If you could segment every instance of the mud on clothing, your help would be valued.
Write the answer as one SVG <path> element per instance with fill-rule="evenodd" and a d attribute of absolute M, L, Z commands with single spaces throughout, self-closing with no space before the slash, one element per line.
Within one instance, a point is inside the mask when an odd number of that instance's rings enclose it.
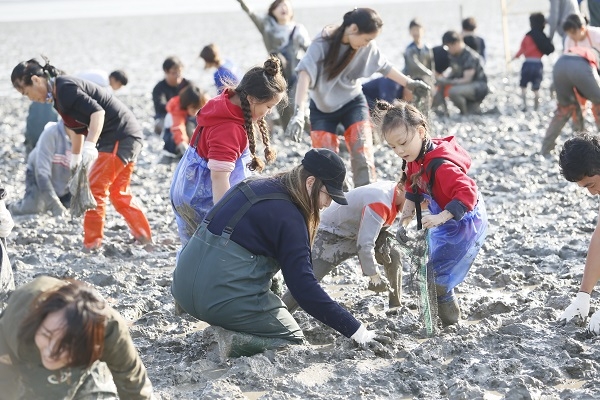
<path fill-rule="evenodd" d="M 0 392 L 4 399 L 19 399 L 19 390 L 27 388 L 26 399 L 63 399 L 76 390 L 81 378 L 86 378 L 87 368 L 68 367 L 55 371 L 49 371 L 42 366 L 39 350 L 34 342 L 24 344 L 19 337 L 19 329 L 22 322 L 29 313 L 33 302 L 39 294 L 48 291 L 65 284 L 65 281 L 45 276 L 41 276 L 18 288 L 11 294 L 7 305 L 0 319 Z M 143 363 L 131 339 L 126 321 L 113 308 L 107 307 L 108 317 L 104 341 L 104 350 L 100 361 L 105 362 L 109 369 L 121 399 L 150 399 L 152 395 L 152 386 Z"/>
<path fill-rule="evenodd" d="M 214 205 L 212 187 L 211 170 L 230 172 L 229 180 L 230 186 L 234 185 L 251 174 L 246 166 L 251 160 L 248 148 L 248 140 L 245 128 L 245 122 L 241 108 L 230 101 L 233 92 L 227 90 L 206 103 L 196 118 L 198 124 L 190 142 L 190 146 L 179 163 L 174 174 L 170 192 L 171 203 L 177 220 L 179 236 L 184 246 L 195 231 L 209 209 Z"/>
<path fill-rule="evenodd" d="M 452 289 L 464 279 L 485 239 L 488 224 L 486 211 L 482 196 L 478 192 L 476 184 L 467 174 L 471 164 L 471 160 L 467 152 L 459 146 L 454 136 L 441 139 L 433 139 L 430 151 L 426 152 L 422 160 L 407 163 L 406 199 L 413 201 L 418 207 L 423 199 L 428 200 L 430 214 L 438 214 L 445 210 L 449 211 L 454 217 L 442 225 L 430 229 L 429 261 L 436 275 L 436 285 L 445 288 L 446 293 L 438 293 L 438 301 L 443 302 L 450 300 L 452 296 Z M 411 185 L 413 175 L 419 173 L 422 167 L 424 172 L 417 180 L 417 193 L 413 192 Z M 434 172 L 428 167 L 435 159 L 443 159 L 448 162 L 441 163 Z"/>
<path fill-rule="evenodd" d="M 269 290 L 272 277 L 280 267 L 288 288 L 303 309 L 312 316 L 349 338 L 361 325 L 351 314 L 330 298 L 318 283 L 312 270 L 310 245 L 306 223 L 302 214 L 295 204 L 288 199 L 289 195 L 280 181 L 276 178 L 247 180 L 230 189 L 222 200 L 207 214 L 208 226 L 205 221 L 179 255 L 173 278 L 172 293 L 179 304 L 190 314 L 209 323 L 229 329 L 267 337 L 281 338 L 296 341 L 303 337 L 302 332 L 279 298 Z M 272 196 L 276 198 L 256 202 L 247 209 L 236 224 L 233 216 L 246 205 L 253 194 L 247 198 L 241 188 L 258 196 Z M 232 229 L 226 229 L 230 224 Z"/>

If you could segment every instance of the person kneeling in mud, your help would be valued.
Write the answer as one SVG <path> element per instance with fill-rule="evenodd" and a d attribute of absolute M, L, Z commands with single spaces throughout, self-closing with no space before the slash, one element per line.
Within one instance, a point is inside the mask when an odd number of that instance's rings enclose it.
<path fill-rule="evenodd" d="M 600 139 L 596 136 L 584 134 L 579 137 L 572 138 L 565 142 L 559 156 L 559 164 L 563 177 L 570 182 L 576 182 L 580 187 L 585 188 L 593 195 L 600 195 Z M 591 238 L 580 288 L 575 298 L 561 315 L 558 320 L 565 323 L 577 316 L 586 321 L 590 310 L 590 294 L 600 278 L 600 218 L 597 224 Z M 596 335 L 600 335 L 600 311 L 596 311 L 589 320 L 587 330 Z"/>
<path fill-rule="evenodd" d="M 0 392 L 3 399 L 125 399 L 148 400 L 153 398 L 153 390 L 144 365 L 134 346 L 125 320 L 115 310 L 111 308 L 95 289 L 78 280 L 62 280 L 47 276 L 39 276 L 32 281 L 16 289 L 10 296 L 0 320 Z"/>
<path fill-rule="evenodd" d="M 234 186 L 208 213 L 197 230 L 178 256 L 171 291 L 178 305 L 189 314 L 212 325 L 236 332 L 239 338 L 250 338 L 241 346 L 234 346 L 220 353 L 229 356 L 251 355 L 270 349 L 303 342 L 304 336 L 300 328 L 279 297 L 270 290 L 272 278 L 280 268 L 290 293 L 307 313 L 360 344 L 366 344 L 375 340 L 375 332 L 369 330 L 326 294 L 315 277 L 311 260 L 311 248 L 320 222 L 320 210 L 330 205 L 332 200 L 339 204 L 347 204 L 342 187 L 347 173 L 342 159 L 332 151 L 325 149 L 311 149 L 305 155 L 301 164 L 289 171 L 267 178 L 250 178 Z"/>
<path fill-rule="evenodd" d="M 343 261 L 358 255 L 363 274 L 370 277 L 368 289 L 377 292 L 389 292 L 389 308 L 399 307 L 401 303 L 402 256 L 399 249 L 390 242 L 394 235 L 387 230 L 395 220 L 399 210 L 404 206 L 404 188 L 402 182 L 382 181 L 352 189 L 345 195 L 349 205 L 335 204 L 322 211 L 320 224 L 312 250 L 312 264 L 315 277 L 320 281 Z M 291 292 L 287 291 L 281 299 L 292 313 L 299 307 Z M 386 276 L 390 283 L 378 273 L 378 264 L 383 264 Z"/>
<path fill-rule="evenodd" d="M 439 317 L 444 325 L 456 324 L 460 318 L 460 307 L 453 289 L 464 280 L 485 239 L 488 224 L 486 211 L 482 195 L 478 191 L 475 181 L 467 175 L 471 162 L 470 156 L 457 142 L 453 136 L 431 140 L 426 118 L 413 106 L 404 102 L 398 102 L 393 105 L 379 100 L 377 104 L 382 136 L 393 150 L 403 161 L 402 171 L 406 198 L 400 219 L 401 225 L 396 236 L 399 241 L 408 244 L 410 239 L 407 233 L 406 228 L 414 216 L 417 207 L 422 207 L 423 202 L 428 203 L 428 209 L 422 214 L 422 228 L 429 229 L 428 236 L 429 252 L 428 261 L 434 273 Z"/>
<path fill-rule="evenodd" d="M 9 205 L 10 212 L 14 215 L 36 214 L 50 211 L 53 216 L 64 215 L 70 204 L 71 195 L 69 191 L 68 183 L 71 176 L 70 164 L 71 152 L 71 142 L 65 130 L 64 123 L 62 119 L 57 122 L 49 122 L 45 127 L 38 141 L 36 146 L 28 156 L 25 184 L 25 194 L 23 199 Z"/>

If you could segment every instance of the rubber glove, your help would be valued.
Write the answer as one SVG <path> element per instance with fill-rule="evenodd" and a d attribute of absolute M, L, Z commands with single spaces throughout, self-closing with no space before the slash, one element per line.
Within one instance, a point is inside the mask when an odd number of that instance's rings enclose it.
<path fill-rule="evenodd" d="M 81 160 L 82 164 L 89 170 L 91 166 L 95 161 L 98 157 L 98 151 L 95 143 L 86 140 L 83 145 L 83 149 L 81 155 L 82 159 Z"/>
<path fill-rule="evenodd" d="M 383 277 L 378 273 L 375 274 L 370 276 L 369 275 L 370 281 L 368 285 L 368 290 L 370 290 L 378 293 L 385 292 L 389 291 L 390 288 L 388 280 L 384 277 Z"/>
<path fill-rule="evenodd" d="M 596 311 L 592 316 L 588 324 L 588 331 L 596 335 L 600 335 L 600 311 Z"/>
<path fill-rule="evenodd" d="M 420 80 L 417 80 L 409 79 L 406 84 L 406 88 L 412 91 L 419 90 L 419 89 L 428 91 L 431 90 L 430 86 L 428 85 L 424 82 Z"/>
<path fill-rule="evenodd" d="M 588 316 L 590 307 L 590 294 L 583 292 L 579 292 L 576 297 L 560 316 L 558 322 L 565 323 L 577 316 L 581 317 L 583 321 Z"/>
<path fill-rule="evenodd" d="M 182 142 L 176 146 L 177 154 L 181 156 L 185 153 L 188 147 L 188 144 L 184 142 Z"/>
<path fill-rule="evenodd" d="M 12 230 L 14 226 L 14 222 L 10 213 L 6 207 L 4 200 L 0 200 L 0 238 L 5 238 L 9 235 Z"/>
<path fill-rule="evenodd" d="M 71 171 L 75 170 L 79 165 L 80 164 L 82 159 L 82 155 L 80 154 L 71 154 L 70 165 L 70 167 Z"/>
<path fill-rule="evenodd" d="M 300 142 L 304 128 L 305 120 L 304 112 L 300 110 L 300 107 L 296 106 L 294 113 L 287 126 L 285 133 L 285 135 L 289 137 L 296 142 Z"/>
<path fill-rule="evenodd" d="M 401 243 L 403 244 L 407 244 L 408 242 L 412 240 L 412 239 L 408 234 L 406 227 L 402 226 L 400 226 L 397 231 L 396 234 L 396 240 Z"/>
<path fill-rule="evenodd" d="M 362 344 L 366 344 L 369 342 L 373 341 L 376 335 L 375 331 L 370 331 L 362 324 L 361 324 L 357 331 L 351 336 L 351 340 L 352 339 L 359 344 L 364 345 Z"/>

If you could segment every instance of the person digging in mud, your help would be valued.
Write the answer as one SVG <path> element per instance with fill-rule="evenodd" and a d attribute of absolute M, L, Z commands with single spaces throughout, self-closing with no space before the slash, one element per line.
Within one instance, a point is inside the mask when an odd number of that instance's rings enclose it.
<path fill-rule="evenodd" d="M 415 215 L 416 205 L 426 201 L 430 215 L 422 216 L 422 227 L 429 230 L 429 262 L 434 272 L 439 316 L 444 325 L 456 324 L 460 318 L 460 307 L 453 289 L 463 281 L 485 239 L 488 223 L 483 197 L 478 191 L 476 183 L 467 175 L 471 162 L 469 155 L 456 141 L 452 136 L 440 139 L 431 139 L 426 118 L 413 106 L 404 102 L 397 102 L 393 105 L 379 100 L 377 106 L 379 112 L 377 116 L 383 138 L 393 150 L 403 161 L 402 171 L 406 198 L 400 219 L 401 224 L 396 236 L 399 241 L 406 243 L 410 241 L 406 228 Z"/>
<path fill-rule="evenodd" d="M 322 211 L 320 225 L 312 249 L 312 264 L 314 275 L 319 281 L 341 262 L 358 255 L 363 274 L 370 278 L 368 289 L 377 292 L 389 292 L 389 308 L 399 307 L 401 303 L 402 277 L 401 252 L 390 240 L 394 237 L 388 230 L 396 218 L 398 211 L 404 206 L 404 182 L 381 181 L 353 189 L 345 194 L 348 205 L 334 204 Z M 290 312 L 294 312 L 299 306 L 289 290 L 283 295 L 282 300 Z M 377 264 L 383 264 L 386 277 L 382 277 L 378 271 Z"/>
<path fill-rule="evenodd" d="M 559 156 L 559 164 L 563 177 L 570 182 L 575 182 L 579 186 L 586 189 L 593 195 L 600 195 L 600 139 L 596 136 L 585 134 L 568 140 L 564 144 Z M 573 301 L 559 317 L 559 322 L 565 323 L 576 317 L 586 320 L 590 310 L 590 294 L 600 278 L 600 217 L 591 238 L 579 291 Z M 600 335 L 600 310 L 594 313 L 589 320 L 587 327 L 588 331 L 596 335 Z"/>
<path fill-rule="evenodd" d="M 585 106 L 587 99 L 592 103 L 591 109 L 597 128 L 600 132 L 600 78 L 598 72 L 600 61 L 600 28 L 586 27 L 584 17 L 574 14 L 569 16 L 562 27 L 569 36 L 565 43 L 565 51 L 555 63 L 553 69 L 553 83 L 556 91 L 557 107 L 543 140 L 541 153 L 545 155 L 550 153 L 554 149 L 556 140 L 559 136 L 565 124 L 572 118 L 574 132 L 584 132 L 584 120 L 581 105 Z"/>
<path fill-rule="evenodd" d="M 265 350 L 303 342 L 304 336 L 300 328 L 279 297 L 269 290 L 272 276 L 280 269 L 290 292 L 300 306 L 310 315 L 360 344 L 374 346 L 375 332 L 369 330 L 329 296 L 319 284 L 314 274 L 311 259 L 311 248 L 320 222 L 320 210 L 330 205 L 332 200 L 339 204 L 347 204 L 342 187 L 346 173 L 343 160 L 329 149 L 311 149 L 305 155 L 300 165 L 289 171 L 267 178 L 250 178 L 233 187 L 209 212 L 194 235 L 179 254 L 174 272 L 171 291 L 178 305 L 189 314 L 212 325 L 229 330 L 219 343 L 221 355 L 229 357 L 255 354 Z"/>
<path fill-rule="evenodd" d="M 47 276 L 40 276 L 18 288 L 11 294 L 0 320 L 0 396 L 4 399 L 117 399 L 148 400 L 153 398 L 153 389 L 144 365 L 133 344 L 126 321 L 115 310 L 110 307 L 96 290 L 82 282 L 75 280 L 62 280 Z"/>
<path fill-rule="evenodd" d="M 126 221 L 135 239 L 142 244 L 150 243 L 152 239 L 150 226 L 142 210 L 136 203 L 131 193 L 130 183 L 137 157 L 141 151 L 143 144 L 142 130 L 132 111 L 108 91 L 93 83 L 67 75 L 46 61 L 45 65 L 41 65 L 37 60 L 33 59 L 15 65 L 11 75 L 11 80 L 15 89 L 33 101 L 52 104 L 64 121 L 65 129 L 71 138 L 72 150 L 70 165 L 72 171 L 80 165 L 89 171 L 90 188 L 98 207 L 86 211 L 83 223 L 84 236 L 83 245 L 85 250 L 97 249 L 102 246 L 107 201 L 109 200 Z"/>

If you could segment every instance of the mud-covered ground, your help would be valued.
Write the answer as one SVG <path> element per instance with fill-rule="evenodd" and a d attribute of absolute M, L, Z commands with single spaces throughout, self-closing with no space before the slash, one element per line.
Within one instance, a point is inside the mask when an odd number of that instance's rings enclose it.
<path fill-rule="evenodd" d="M 301 311 L 295 314 L 310 344 L 238 359 L 220 360 L 210 327 L 188 316 L 176 316 L 169 288 L 179 241 L 168 198 L 168 189 L 175 164 L 161 164 L 161 139 L 149 133 L 135 172 L 132 189 L 146 211 L 154 233 L 154 246 L 134 245 L 123 219 L 109 206 L 103 249 L 88 255 L 81 251 L 82 221 L 48 216 L 15 217 L 16 226 L 9 239 L 9 251 L 18 285 L 41 273 L 79 278 L 95 285 L 132 324 L 131 331 L 160 399 L 197 399 L 247 398 L 276 399 L 309 398 L 319 399 L 380 398 L 592 399 L 600 397 L 600 354 L 598 338 L 588 336 L 583 326 L 574 323 L 562 328 L 554 322 L 577 292 L 589 240 L 597 219 L 598 200 L 560 177 L 556 152 L 546 159 L 537 153 L 554 106 L 544 81 L 541 110 L 522 112 L 517 92 L 518 68 L 506 74 L 490 63 L 492 93 L 484 103 L 484 108 L 498 107 L 500 113 L 470 117 L 433 118 L 433 136 L 455 135 L 474 159 L 471 172 L 485 198 L 490 221 L 488 238 L 465 282 L 458 287 L 464 321 L 427 339 L 418 315 L 416 294 L 409 289 L 406 270 L 403 306 L 397 315 L 387 316 L 387 297 L 368 292 L 356 258 L 343 264 L 323 282 L 326 290 L 363 322 L 393 338 L 383 352 L 362 349 Z M 107 69 L 125 66 L 148 73 L 137 77 L 129 90 L 119 94 L 139 118 L 146 131 L 150 131 L 152 111 L 148 89 L 160 76 L 160 64 L 166 53 L 151 46 L 161 42 L 150 34 L 158 21 L 154 18 L 142 18 L 132 21 L 144 27 L 148 43 L 138 37 L 127 39 L 140 42 L 135 55 L 125 55 L 118 41 L 112 42 L 111 51 L 100 52 L 97 35 L 92 40 L 96 53 L 74 34 L 63 39 L 71 46 L 81 46 L 81 53 Z M 23 195 L 25 166 L 22 134 L 28 102 L 10 91 L 10 83 L 3 81 L 3 97 L 0 102 L 0 153 L 3 161 L 0 178 L 13 200 Z M 56 27 L 57 23 L 40 23 L 17 40 L 11 37 L 17 24 L 0 26 L 1 35 L 12 38 L 2 63 L 4 81 L 16 62 L 50 50 L 53 62 L 60 66 L 61 57 L 79 69 L 72 55 L 49 38 L 44 49 L 29 36 Z M 294 166 L 309 147 L 308 139 L 298 145 L 277 134 L 273 140 L 280 155 L 267 174 Z M 60 21 L 60 29 L 87 30 L 100 36 L 125 27 L 125 20 Z M 396 179 L 400 163 L 390 150 L 379 144 L 375 155 L 381 179 Z M 307 25 L 311 33 L 326 22 L 335 22 L 339 8 Z M 207 29 L 216 23 L 210 18 L 189 54 L 211 39 Z M 238 63 L 247 66 L 260 61 L 264 56 L 245 49 L 247 57 L 238 57 Z M 491 56 L 502 57 L 497 32 L 491 33 Z M 236 14 L 228 22 L 251 30 L 248 21 Z M 192 61 L 190 74 L 203 77 L 198 82 L 211 82 Z M 573 133 L 568 126 L 559 140 L 559 145 Z M 192 22 L 202 17 L 184 16 L 184 22 Z M 405 43 L 404 29 L 397 28 Z M 593 126 L 589 112 L 587 126 Z"/>

